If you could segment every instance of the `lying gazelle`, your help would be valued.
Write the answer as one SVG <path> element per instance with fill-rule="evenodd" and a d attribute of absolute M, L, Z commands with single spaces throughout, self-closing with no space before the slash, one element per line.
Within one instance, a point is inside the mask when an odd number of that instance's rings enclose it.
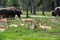
<path fill-rule="evenodd" d="M 33 29 L 37 27 L 44 29 L 52 30 L 50 29 L 53 27 L 49 26 L 45 25 L 47 24 L 41 25 L 41 23 L 32 19 L 25 19 L 25 26 L 29 26 L 30 29 Z M 30 22 L 31 26 L 28 25 Z"/>
<path fill-rule="evenodd" d="M 0 19 L 0 30 L 2 28 L 3 29 L 7 29 L 8 28 L 7 19 L 5 17 L 4 19 Z"/>
<path fill-rule="evenodd" d="M 42 25 L 42 24 L 38 22 L 36 26 L 39 26 L 39 28 L 51 30 L 52 26 L 48 26 L 46 23 Z"/>
<path fill-rule="evenodd" d="M 24 25 L 29 28 L 32 29 L 34 29 L 35 25 L 35 23 L 36 21 L 32 19 L 23 19 L 24 23 L 25 21 Z"/>
<path fill-rule="evenodd" d="M 7 19 L 6 18 L 4 19 L 0 19 L 0 22 L 6 22 L 7 24 Z"/>

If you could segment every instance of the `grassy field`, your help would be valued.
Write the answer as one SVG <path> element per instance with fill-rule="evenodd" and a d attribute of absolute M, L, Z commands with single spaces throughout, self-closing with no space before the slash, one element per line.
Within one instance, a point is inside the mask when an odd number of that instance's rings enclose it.
<path fill-rule="evenodd" d="M 0 33 L 0 40 L 60 40 L 60 17 L 57 17 L 53 19 L 47 18 L 38 18 L 34 17 L 36 18 L 31 18 L 37 21 L 42 23 L 42 24 L 46 23 L 47 25 L 52 26 L 52 29 L 51 30 L 41 29 L 43 28 L 38 28 L 38 27 L 32 30 L 28 28 L 22 27 L 20 27 L 20 26 L 16 28 L 14 27 L 10 27 L 4 31 L 5 32 Z M 15 24 L 20 23 L 24 23 L 20 20 L 11 20 L 9 24 L 9 25 L 14 23 Z M 47 16 L 49 12 L 50 13 L 49 11 L 47 14 Z M 38 12 L 38 14 L 39 14 L 39 13 Z"/>
<path fill-rule="evenodd" d="M 52 15 L 51 11 L 45 11 L 44 14 L 45 12 L 45 16 L 51 16 Z M 42 11 L 38 11 L 37 10 L 36 15 L 40 15 L 41 16 L 42 15 Z M 23 15 L 26 15 L 26 11 L 25 12 L 24 10 Z M 29 10 L 28 14 L 31 15 L 30 11 Z"/>

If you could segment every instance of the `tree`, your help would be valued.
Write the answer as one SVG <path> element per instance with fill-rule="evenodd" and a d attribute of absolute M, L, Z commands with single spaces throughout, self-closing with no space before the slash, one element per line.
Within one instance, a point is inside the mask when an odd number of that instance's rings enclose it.
<path fill-rule="evenodd" d="M 2 0 L 2 4 L 4 8 L 6 5 L 6 0 Z"/>
<path fill-rule="evenodd" d="M 52 1 L 51 4 L 51 9 L 54 10 L 55 8 L 55 1 Z"/>
<path fill-rule="evenodd" d="M 32 0 L 29 0 L 30 11 L 32 15 Z"/>
<path fill-rule="evenodd" d="M 7 6 L 16 6 L 14 7 L 18 6 L 18 0 L 7 0 Z"/>
<path fill-rule="evenodd" d="M 42 3 L 42 0 L 39 0 L 37 4 L 38 8 Z"/>
<path fill-rule="evenodd" d="M 42 0 L 42 6 L 43 4 L 42 11 L 42 15 L 46 15 L 44 13 L 44 0 Z"/>
<path fill-rule="evenodd" d="M 29 17 L 28 14 L 28 0 L 26 0 L 26 17 L 28 18 Z"/>
<path fill-rule="evenodd" d="M 24 0 L 20 0 L 22 1 L 22 6 L 24 12 Z"/>
<path fill-rule="evenodd" d="M 28 5 L 30 8 L 31 15 L 33 13 L 35 16 L 36 14 L 36 0 L 28 0 Z"/>
<path fill-rule="evenodd" d="M 60 0 L 56 0 L 57 6 L 60 6 Z"/>
<path fill-rule="evenodd" d="M 0 0 L 0 7 L 2 5 L 1 2 L 3 0 Z"/>
<path fill-rule="evenodd" d="M 33 14 L 36 15 L 36 0 L 33 0 Z"/>
<path fill-rule="evenodd" d="M 7 0 L 7 1 L 6 5 L 9 6 L 13 5 L 12 4 L 11 0 Z"/>
<path fill-rule="evenodd" d="M 18 6 L 18 0 L 11 0 L 12 2 L 12 6 L 16 6 L 14 7 Z"/>

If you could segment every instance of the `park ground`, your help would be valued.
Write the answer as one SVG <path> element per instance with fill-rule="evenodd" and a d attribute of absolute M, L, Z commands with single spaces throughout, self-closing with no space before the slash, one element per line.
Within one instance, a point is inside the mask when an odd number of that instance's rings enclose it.
<path fill-rule="evenodd" d="M 48 18 L 42 17 L 30 17 L 30 18 L 42 23 L 42 24 L 46 23 L 47 25 L 52 26 L 52 29 L 51 30 L 41 29 L 43 28 L 38 28 L 38 27 L 32 30 L 28 28 L 25 28 L 25 26 L 23 27 L 20 26 L 16 28 L 14 27 L 10 27 L 3 32 L 0 33 L 0 40 L 60 40 L 60 17 L 58 17 L 58 16 L 53 18 L 49 18 L 50 15 L 51 17 L 51 12 L 45 12 L 46 15 L 44 16 L 48 16 Z M 13 24 L 14 22 L 14 24 L 19 23 L 23 23 L 22 20 L 11 20 L 9 24 Z M 37 16 L 42 16 L 41 12 L 37 12 Z M 24 18 L 26 17 L 22 15 L 22 18 Z M 24 13 L 24 15 L 25 15 L 25 14 Z M 30 14 L 29 13 L 29 15 L 30 15 Z M 33 15 L 32 14 L 32 16 L 33 16 Z"/>

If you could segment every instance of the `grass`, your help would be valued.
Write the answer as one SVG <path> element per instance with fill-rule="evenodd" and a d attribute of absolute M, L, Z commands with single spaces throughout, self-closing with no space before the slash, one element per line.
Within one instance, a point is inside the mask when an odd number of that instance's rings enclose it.
<path fill-rule="evenodd" d="M 51 16 L 52 15 L 51 11 L 45 11 L 44 14 L 45 12 L 45 16 Z M 36 15 L 38 15 L 42 16 L 42 11 L 38 11 L 37 10 Z M 25 12 L 24 10 L 23 15 L 26 15 L 26 11 Z M 30 15 L 32 15 L 29 10 L 28 13 Z"/>
<path fill-rule="evenodd" d="M 51 30 L 47 30 L 39 28 L 34 29 L 32 30 L 28 28 L 23 27 L 19 27 L 15 28 L 16 27 L 10 27 L 4 31 L 5 32 L 0 33 L 0 40 L 60 40 L 60 17 L 56 17 L 55 19 L 54 17 L 55 22 L 50 21 L 53 19 L 47 18 L 32 18 L 35 20 L 42 23 L 43 25 L 45 23 L 50 26 L 53 26 Z M 10 25 L 11 24 L 24 23 L 23 21 L 19 20 L 11 20 L 9 24 Z M 49 14 L 48 13 L 52 13 L 51 12 L 47 12 L 47 13 L 47 15 L 51 15 Z M 40 12 L 39 11 L 37 15 L 39 15 Z"/>

